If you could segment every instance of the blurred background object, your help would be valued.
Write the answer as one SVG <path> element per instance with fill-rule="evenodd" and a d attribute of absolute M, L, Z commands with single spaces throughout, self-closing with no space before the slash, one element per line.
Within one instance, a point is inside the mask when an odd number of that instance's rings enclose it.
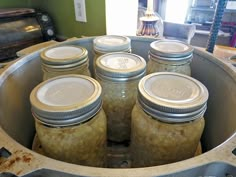
<path fill-rule="evenodd" d="M 165 33 L 165 22 L 170 22 L 176 24 L 189 24 L 194 25 L 196 29 L 192 38 L 191 37 L 190 44 L 195 46 L 202 47 L 207 47 L 207 41 L 210 36 L 210 30 L 213 23 L 215 11 L 219 0 L 185 0 L 181 1 L 181 6 L 179 1 L 175 0 L 154 0 L 153 2 L 154 12 L 158 14 L 163 19 L 164 27 L 164 33 Z M 217 37 L 216 44 L 221 45 L 235 47 L 236 39 L 236 0 L 228 0 L 228 1 L 221 20 L 221 25 L 218 32 Z M 147 0 L 139 0 L 139 4 L 143 7 L 147 7 Z M 178 28 L 177 27 L 171 32 L 175 32 Z M 165 36 L 169 36 L 167 34 L 162 34 Z"/>
<path fill-rule="evenodd" d="M 140 36 L 160 37 L 164 36 L 163 35 L 163 21 L 161 17 L 156 13 L 154 13 L 153 8 L 153 0 L 148 0 L 147 7 L 146 9 L 141 7 L 139 7 L 138 12 L 138 21 L 139 27 L 138 25 L 137 35 Z"/>
<path fill-rule="evenodd" d="M 0 39 L 0 61 L 6 60 L 10 60 L 16 58 L 16 52 L 25 48 L 42 42 L 51 40 L 55 39 L 56 32 L 51 18 L 47 13 L 35 10 L 30 8 L 7 8 L 5 9 L 0 9 L 0 34 L 1 32 Z"/>
<path fill-rule="evenodd" d="M 153 12 L 154 14 L 153 16 L 149 17 L 149 16 L 145 14 L 147 10 L 148 9 L 142 5 L 144 4 L 140 3 L 138 11 L 138 34 L 136 35 L 151 36 L 168 39 L 179 40 L 188 43 L 190 43 L 195 33 L 196 28 L 194 24 L 185 24 L 177 23 L 173 22 L 163 21 L 161 17 L 157 12 Z M 155 23 L 156 27 L 155 25 L 156 30 L 158 30 L 159 34 L 157 35 L 158 36 L 145 34 L 145 32 L 142 33 L 143 28 L 145 28 L 145 24 L 143 23 L 147 23 L 146 20 L 152 19 L 153 18 L 152 24 L 153 23 Z"/>
<path fill-rule="evenodd" d="M 213 53 L 215 44 L 218 37 L 218 33 L 221 26 L 221 22 L 224 12 L 226 5 L 228 0 L 223 0 L 219 1 L 215 10 L 212 26 L 211 24 L 210 34 L 207 42 L 206 50 L 211 53 Z"/>

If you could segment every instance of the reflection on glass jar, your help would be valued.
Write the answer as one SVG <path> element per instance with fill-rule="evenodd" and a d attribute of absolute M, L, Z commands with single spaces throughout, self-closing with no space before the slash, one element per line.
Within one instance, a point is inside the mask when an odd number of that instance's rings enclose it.
<path fill-rule="evenodd" d="M 151 43 L 150 47 L 149 56 L 149 60 L 147 64 L 147 72 L 148 74 L 156 72 L 175 72 L 191 76 L 191 71 L 190 64 L 192 59 L 193 53 L 192 55 L 193 49 L 190 45 L 184 43 L 184 42 L 173 40 L 159 40 Z"/>
<path fill-rule="evenodd" d="M 52 47 L 41 52 L 41 56 L 40 54 L 41 59 L 43 74 L 43 80 L 46 80 L 57 76 L 71 74 L 78 74 L 90 76 L 90 72 L 88 68 L 88 53 L 86 49 L 82 47 L 76 46 L 68 45 L 66 46 Z"/>
<path fill-rule="evenodd" d="M 87 76 L 77 75 L 67 75 L 53 78 L 43 82 L 33 89 L 30 96 L 30 99 L 32 107 L 32 113 L 35 119 L 36 132 L 43 151 L 46 156 L 59 160 L 71 163 L 82 165 L 100 167 L 106 167 L 106 141 L 107 137 L 106 135 L 107 131 L 106 127 L 107 125 L 105 113 L 102 108 L 101 87 L 97 81 Z"/>
<path fill-rule="evenodd" d="M 130 128 L 131 112 L 136 100 L 137 92 L 137 86 L 139 81 L 145 74 L 146 68 L 146 64 L 145 60 L 141 57 L 134 54 L 126 53 L 122 52 L 120 53 L 114 53 L 106 54 L 98 58 L 96 62 L 96 79 L 98 80 L 102 87 L 103 103 L 103 107 L 108 119 L 108 139 L 117 142 L 121 142 L 126 140 L 130 140 Z"/>
<path fill-rule="evenodd" d="M 175 162 L 187 159 L 193 157 L 199 144 L 205 123 L 203 116 L 206 109 L 206 104 L 208 97 L 208 92 L 205 86 L 198 81 L 186 75 L 174 73 L 160 72 L 161 73 L 156 73 L 145 76 L 140 82 L 138 88 L 138 93 L 137 102 L 132 111 L 131 138 L 132 166 L 135 167 L 143 167 L 161 165 Z"/>

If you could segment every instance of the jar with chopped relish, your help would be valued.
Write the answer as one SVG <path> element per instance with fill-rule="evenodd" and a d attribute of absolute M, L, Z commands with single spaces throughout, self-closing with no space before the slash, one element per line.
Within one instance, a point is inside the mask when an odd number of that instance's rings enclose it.
<path fill-rule="evenodd" d="M 46 156 L 59 160 L 71 163 L 82 165 L 98 167 L 106 167 L 106 143 L 107 123 L 105 114 L 102 108 L 101 87 L 97 81 L 87 76 L 81 75 L 66 75 L 64 76 L 58 76 L 43 82 L 33 89 L 30 96 L 30 100 L 32 108 L 32 113 L 35 119 L 36 132 L 43 151 Z"/>
<path fill-rule="evenodd" d="M 153 73 L 156 72 L 174 72 L 184 74 L 190 76 L 191 76 L 191 69 L 190 65 L 192 60 L 193 54 L 193 47 L 183 42 L 175 40 L 159 40 L 152 42 L 150 45 L 149 55 L 149 59 L 147 65 L 147 74 Z"/>
<path fill-rule="evenodd" d="M 129 37 L 118 35 L 103 35 L 105 36 L 100 36 L 95 38 L 93 41 L 93 49 L 94 53 L 93 66 L 95 69 L 95 64 L 98 57 L 102 55 L 107 53 L 118 52 L 126 52 L 130 53 L 131 51 L 131 41 Z"/>
<path fill-rule="evenodd" d="M 116 142 L 130 141 L 130 130 L 131 112 L 136 100 L 137 92 L 137 88 L 139 80 L 145 75 L 146 69 L 146 64 L 145 60 L 141 57 L 137 55 L 129 53 L 121 52 L 111 53 L 103 55 L 98 58 L 96 62 L 96 78 L 102 87 L 103 107 L 105 112 L 107 116 L 108 124 L 108 140 Z"/>
<path fill-rule="evenodd" d="M 90 76 L 91 75 L 88 66 L 89 68 L 88 59 L 88 50 L 83 47 L 71 45 L 66 45 L 68 46 L 60 46 L 48 48 L 41 52 L 40 56 L 43 73 L 43 80 L 46 80 L 57 76 L 69 74 L 78 74 Z"/>
<path fill-rule="evenodd" d="M 132 111 L 131 138 L 132 166 L 135 167 L 142 167 L 162 165 L 171 163 L 187 159 L 193 157 L 199 144 L 202 133 L 204 129 L 205 122 L 203 116 L 206 110 L 207 105 L 208 93 L 207 88 L 201 83 L 195 79 L 185 75 L 169 72 L 161 72 L 147 75 L 139 82 L 137 102 Z"/>

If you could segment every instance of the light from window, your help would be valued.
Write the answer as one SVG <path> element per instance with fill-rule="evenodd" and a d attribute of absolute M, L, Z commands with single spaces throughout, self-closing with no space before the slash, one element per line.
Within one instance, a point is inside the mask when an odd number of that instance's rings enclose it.
<path fill-rule="evenodd" d="M 118 0 L 120 1 L 112 0 L 106 0 L 106 29 L 107 35 L 114 35 L 112 34 L 121 35 L 136 35 L 137 25 L 138 4 L 138 0 L 129 0 L 131 1 L 123 0 Z"/>
<path fill-rule="evenodd" d="M 189 5 L 189 0 L 180 0 L 182 1 L 176 0 L 167 0 L 166 9 L 165 17 L 165 21 L 177 23 L 184 23 L 185 21 L 186 16 Z"/>

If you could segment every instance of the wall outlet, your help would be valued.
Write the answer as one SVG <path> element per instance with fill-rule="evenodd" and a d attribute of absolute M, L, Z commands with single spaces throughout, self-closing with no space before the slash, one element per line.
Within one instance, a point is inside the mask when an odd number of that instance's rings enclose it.
<path fill-rule="evenodd" d="M 75 12 L 76 21 L 83 22 L 87 22 L 86 13 L 86 11 L 85 0 L 74 0 L 74 4 Z"/>

